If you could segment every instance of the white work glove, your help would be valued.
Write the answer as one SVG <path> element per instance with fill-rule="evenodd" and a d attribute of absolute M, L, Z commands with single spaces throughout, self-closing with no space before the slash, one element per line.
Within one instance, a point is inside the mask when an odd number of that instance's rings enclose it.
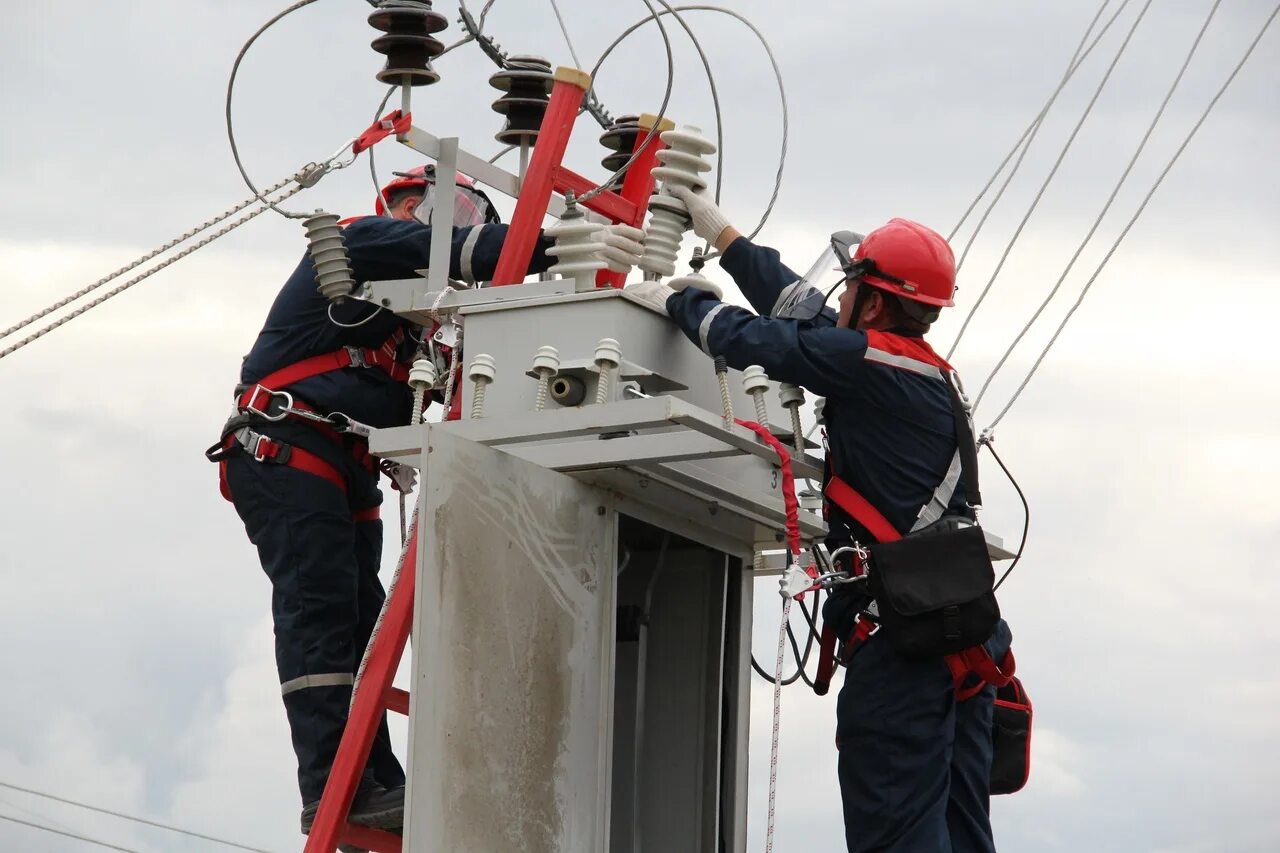
<path fill-rule="evenodd" d="M 639 262 L 644 252 L 645 231 L 625 224 L 608 224 L 599 229 L 593 236 L 594 241 L 603 244 L 604 248 L 597 251 L 597 256 L 606 262 L 607 267 L 610 271 L 627 274 Z"/>
<path fill-rule="evenodd" d="M 655 310 L 665 316 L 669 316 L 666 306 L 667 299 L 676 292 L 666 285 L 655 281 L 643 281 L 625 287 L 623 292 L 630 295 L 646 306 Z"/>
<path fill-rule="evenodd" d="M 693 230 L 697 237 L 714 245 L 717 239 L 726 228 L 730 227 L 730 223 L 705 189 L 695 192 L 686 187 L 671 187 L 668 193 L 684 202 L 692 221 Z"/>
<path fill-rule="evenodd" d="M 723 291 L 719 286 L 698 272 L 694 272 L 684 276 L 668 279 L 667 285 L 675 292 L 681 292 L 690 288 L 709 292 L 719 299 L 723 299 Z"/>

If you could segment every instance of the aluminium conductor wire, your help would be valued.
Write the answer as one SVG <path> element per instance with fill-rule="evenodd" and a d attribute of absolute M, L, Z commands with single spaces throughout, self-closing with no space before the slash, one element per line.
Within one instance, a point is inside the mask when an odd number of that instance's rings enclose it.
<path fill-rule="evenodd" d="M 1073 76 L 1087 54 L 1107 30 L 1102 30 L 1084 55 L 1080 54 L 1095 26 L 1111 0 L 1103 0 L 1094 15 L 1068 63 L 1064 76 L 1048 100 L 1004 157 L 985 184 L 966 209 L 947 237 L 948 242 L 952 241 L 975 208 L 1000 175 L 1004 168 L 1030 135 L 1034 138 L 1045 116 L 1068 80 Z M 1021 155 L 988 210 L 993 207 L 1016 172 L 1023 158 Z M 1128 0 L 1121 4 L 1117 14 L 1127 5 Z M 980 220 L 976 229 L 981 230 L 982 224 Z M 976 231 L 974 237 L 970 237 L 970 245 L 976 235 Z M 959 265 L 963 264 L 963 255 Z M 1114 14 L 1110 22 L 1115 20 Z M 1027 142 L 1027 148 L 1032 143 Z"/>
<path fill-rule="evenodd" d="M 125 853 L 140 853 L 137 850 L 120 846 L 99 840 L 91 837 L 53 828 L 45 825 L 2 814 L 0 814 L 0 819 L 39 830 L 69 838 L 100 847 Z"/>
<path fill-rule="evenodd" d="M 1049 292 L 1028 321 L 1017 334 L 985 380 L 973 404 L 975 409 L 979 406 L 995 377 L 1007 362 L 1016 348 L 1049 305 L 1060 289 L 1068 275 L 1106 216 L 1146 146 L 1180 84 L 1204 36 L 1222 1 L 1214 0 L 1177 73 L 1152 119 L 1122 173 L 1116 182 L 1107 200 Z"/>
<path fill-rule="evenodd" d="M 1116 239 L 1083 287 L 1081 292 L 1008 402 L 992 422 L 988 430 L 994 429 L 1009 411 L 1027 386 L 1074 314 L 1080 306 L 1100 274 L 1144 210 L 1156 191 L 1229 86 L 1234 80 L 1280 12 L 1279 3 L 1271 13 L 1240 59 L 1187 134 Z"/>
<path fill-rule="evenodd" d="M 259 191 L 250 178 L 242 163 L 235 138 L 232 117 L 232 106 L 234 86 L 240 65 L 248 51 L 258 38 L 279 21 L 290 14 L 317 1 L 315 0 L 299 0 L 274 16 L 265 23 L 244 43 L 235 60 L 228 80 L 225 104 L 225 122 L 230 146 L 235 164 L 248 188 L 255 194 L 256 198 L 278 213 L 287 218 L 296 219 L 304 218 L 307 214 L 292 213 L 276 207 L 276 203 L 267 199 L 268 191 Z"/>
<path fill-rule="evenodd" d="M 1059 153 L 1053 165 L 1043 181 L 1005 248 L 987 283 L 969 312 L 947 354 L 946 359 L 951 359 L 979 307 L 992 288 L 1023 230 L 1036 209 L 1045 192 L 1052 181 L 1114 71 L 1154 0 L 1146 0 L 1086 106 Z"/>
<path fill-rule="evenodd" d="M 270 853 L 264 849 L 247 845 L 163 823 L 92 805 L 52 794 L 0 781 L 0 787 L 125 820 L 172 832 L 255 853 Z"/>
<path fill-rule="evenodd" d="M 717 152 L 715 194 L 715 202 L 720 203 L 723 177 L 724 137 L 722 115 L 717 83 L 708 58 L 701 43 L 690 26 L 679 13 L 683 7 L 675 7 L 659 13 L 659 15 L 672 14 L 688 35 L 702 63 L 707 79 L 716 119 L 716 132 Z M 614 49 L 634 32 L 654 18 L 645 17 L 625 30 L 605 51 L 597 61 L 595 68 L 597 72 Z"/>
<path fill-rule="evenodd" d="M 982 193 L 989 188 L 1012 155 L 1017 151 L 1017 158 L 1001 185 L 984 210 L 972 233 L 968 237 L 956 266 L 957 272 L 961 270 L 978 237 L 1016 175 L 1044 125 L 1044 120 L 1065 86 L 1129 4 L 1130 0 L 1123 0 L 1115 12 L 1088 46 L 1084 46 L 1097 19 L 1091 22 L 1077 48 L 1077 56 L 1073 56 L 1063 77 L 1047 102 L 993 174 Z M 947 241 L 952 239 L 961 227 L 958 223 Z M 976 205 L 982 194 L 981 193 L 970 207 L 970 211 Z M 1105 1 L 1098 14 L 1105 10 Z"/>
<path fill-rule="evenodd" d="M 789 105 L 780 68 L 767 40 L 761 32 L 749 19 L 737 12 L 722 6 L 706 4 L 684 4 L 668 8 L 671 14 L 692 11 L 706 11 L 727 15 L 737 20 L 751 30 L 763 47 L 770 62 L 778 88 L 782 113 L 782 135 L 779 161 L 771 197 L 759 222 L 747 236 L 750 240 L 760 233 L 772 212 L 779 195 L 788 151 L 789 133 Z M 651 19 L 645 18 L 625 30 L 605 51 L 596 65 L 597 70 L 606 57 L 625 39 Z M 715 252 L 704 255 L 704 261 L 713 259 L 719 254 Z"/>
<path fill-rule="evenodd" d="M 551 6 L 567 46 L 576 68 L 581 68 L 582 66 L 560 10 L 557 0 L 549 0 Z"/>
<path fill-rule="evenodd" d="M 674 57 L 670 36 L 651 0 L 641 0 L 649 10 L 650 16 L 644 20 L 652 20 L 657 24 L 664 44 L 667 66 L 667 80 L 663 98 L 653 125 L 649 130 L 640 144 L 636 146 L 630 157 L 613 173 L 601 183 L 578 197 L 579 204 L 603 192 L 628 170 L 640 154 L 658 133 L 672 94 L 674 82 Z M 609 53 L 607 49 L 590 72 L 593 90 L 595 77 L 602 63 Z M 666 0 L 657 0 L 669 12 L 672 8 Z"/>

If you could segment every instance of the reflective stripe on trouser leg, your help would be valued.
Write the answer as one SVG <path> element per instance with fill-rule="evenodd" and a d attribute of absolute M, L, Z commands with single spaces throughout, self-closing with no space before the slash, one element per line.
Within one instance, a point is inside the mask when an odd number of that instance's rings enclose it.
<path fill-rule="evenodd" d="M 472 284 L 476 283 L 473 271 L 473 258 L 477 242 L 484 230 L 483 226 L 473 226 L 465 239 L 460 251 L 460 261 L 459 265 L 462 281 Z"/>
<path fill-rule="evenodd" d="M 305 689 L 318 687 L 351 686 L 354 680 L 352 673 L 320 673 L 322 674 L 306 675 L 291 679 L 281 684 L 281 692 L 283 696 Z"/>
<path fill-rule="evenodd" d="M 271 609 L 274 623 L 276 662 L 298 767 L 299 790 L 304 804 L 320 798 L 346 723 L 355 666 L 363 647 L 359 640 L 359 565 L 354 549 L 358 527 L 377 528 L 377 523 L 355 524 L 351 517 L 352 502 L 370 503 L 367 490 L 377 489 L 375 477 L 361 469 L 337 447 L 327 459 L 342 470 L 352 485 L 350 499 L 338 489 L 317 488 L 315 476 L 283 466 L 261 464 L 239 456 L 228 461 L 228 476 L 236 508 L 272 585 Z"/>

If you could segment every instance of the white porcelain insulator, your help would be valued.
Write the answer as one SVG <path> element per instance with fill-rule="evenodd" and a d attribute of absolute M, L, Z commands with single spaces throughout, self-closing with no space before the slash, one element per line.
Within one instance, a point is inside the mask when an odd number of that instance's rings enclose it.
<path fill-rule="evenodd" d="M 650 199 L 650 220 L 647 228 L 644 253 L 638 265 L 643 271 L 665 277 L 675 275 L 676 262 L 683 236 L 690 226 L 690 220 L 683 202 L 671 196 L 657 195 Z"/>
<path fill-rule="evenodd" d="M 606 338 L 599 341 L 593 358 L 596 365 L 602 368 L 607 367 L 613 368 L 619 366 L 621 362 L 620 344 L 616 339 Z"/>
<path fill-rule="evenodd" d="M 744 390 L 749 394 L 753 394 L 767 391 L 769 384 L 769 380 L 764 368 L 758 365 L 751 365 L 743 370 L 742 379 Z"/>
<path fill-rule="evenodd" d="M 409 373 L 408 384 L 414 391 L 433 388 L 438 378 L 438 371 L 433 361 L 426 358 L 421 358 L 414 361 Z"/>
<path fill-rule="evenodd" d="M 469 367 L 468 375 L 472 382 L 492 382 L 496 377 L 496 364 L 492 355 L 482 353 L 475 356 Z"/>
<path fill-rule="evenodd" d="M 716 151 L 716 145 L 702 135 L 700 127 L 687 125 L 682 128 L 663 132 L 660 137 L 666 147 L 656 154 L 660 165 L 651 170 L 654 178 L 662 183 L 664 190 L 676 186 L 683 186 L 695 190 L 705 188 L 707 183 L 700 173 L 710 171 L 711 165 L 705 158 Z"/>
<path fill-rule="evenodd" d="M 532 370 L 536 373 L 541 373 L 545 371 L 550 373 L 554 373 L 559 369 L 560 359 L 557 348 L 548 345 L 539 348 L 533 361 Z"/>
<path fill-rule="evenodd" d="M 785 383 L 781 383 L 779 394 L 782 406 L 785 408 L 797 407 L 803 404 L 804 400 L 804 391 L 800 387 Z"/>
<path fill-rule="evenodd" d="M 567 217 L 557 224 L 545 229 L 545 233 L 555 239 L 555 245 L 547 250 L 547 254 L 557 258 L 557 263 L 550 268 L 549 272 L 568 278 L 576 278 L 591 274 L 605 267 L 605 262 L 598 254 L 606 248 L 604 244 L 594 239 L 601 226 L 578 217 Z"/>

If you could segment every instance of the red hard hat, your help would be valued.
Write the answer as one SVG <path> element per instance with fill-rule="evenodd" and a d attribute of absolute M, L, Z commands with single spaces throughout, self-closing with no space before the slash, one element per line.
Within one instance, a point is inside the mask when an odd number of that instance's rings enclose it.
<path fill-rule="evenodd" d="M 394 192 L 407 188 L 420 188 L 425 191 L 427 185 L 435 181 L 435 167 L 433 163 L 413 168 L 401 173 L 394 173 L 396 177 L 382 188 L 381 192 L 375 200 L 375 214 L 381 216 L 387 214 L 383 199 L 388 197 Z M 457 185 L 469 188 L 475 188 L 475 182 L 468 176 L 458 171 L 456 178 Z"/>
<path fill-rule="evenodd" d="M 953 252 L 945 239 L 932 229 L 911 220 L 896 218 L 870 232 L 861 242 L 851 259 L 850 273 L 869 285 L 885 290 L 903 298 L 935 306 L 949 307 L 954 305 L 956 270 Z"/>

